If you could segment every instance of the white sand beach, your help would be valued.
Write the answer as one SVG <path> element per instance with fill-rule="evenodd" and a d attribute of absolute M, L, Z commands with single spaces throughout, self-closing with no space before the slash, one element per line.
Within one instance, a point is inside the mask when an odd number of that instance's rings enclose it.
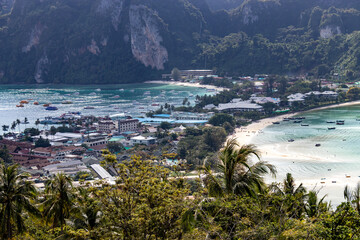
<path fill-rule="evenodd" d="M 157 80 L 155 81 L 147 81 L 144 83 L 162 84 L 168 84 L 180 86 L 195 87 L 207 89 L 211 90 L 215 90 L 219 92 L 226 90 L 228 90 L 227 88 L 212 86 L 214 85 L 203 85 L 199 83 L 182 82 L 174 81 L 167 81 Z"/>
<path fill-rule="evenodd" d="M 235 133 L 232 135 L 228 137 L 231 138 L 236 138 L 238 142 L 240 145 L 247 144 L 251 143 L 252 138 L 258 134 L 261 134 L 263 129 L 272 124 L 274 123 L 272 122 L 277 122 L 281 121 L 285 118 L 289 118 L 294 116 L 298 114 L 305 113 L 303 112 L 298 112 L 296 113 L 291 113 L 278 116 L 269 118 L 262 119 L 252 123 L 250 125 L 238 128 L 235 129 Z M 306 111 L 304 112 L 308 112 L 320 110 L 334 108 L 339 107 L 343 107 L 355 105 L 359 105 L 360 101 L 351 101 L 353 102 L 349 102 L 332 105 L 317 108 Z"/>
<path fill-rule="evenodd" d="M 303 183 L 308 190 L 316 189 L 321 197 L 327 194 L 327 201 L 331 201 L 332 205 L 336 206 L 343 201 L 343 191 L 346 184 L 353 188 L 360 180 L 360 163 L 352 162 L 346 158 L 337 157 L 334 153 L 330 154 L 330 150 L 324 147 L 316 148 L 313 143 L 307 139 L 297 139 L 295 144 L 287 142 L 284 137 L 284 143 L 266 143 L 266 140 L 259 143 L 262 134 L 265 134 L 263 139 L 267 139 L 268 135 L 273 133 L 264 130 L 266 127 L 271 125 L 275 122 L 280 122 L 285 118 L 293 117 L 301 112 L 299 112 L 260 120 L 247 126 L 241 127 L 236 129 L 234 134 L 230 137 L 236 138 L 240 145 L 247 144 L 255 144 L 261 153 L 262 159 L 276 166 L 278 173 L 276 179 L 268 177 L 266 179 L 268 183 L 275 182 L 281 182 L 288 172 L 292 173 L 296 180 L 297 184 Z M 356 105 L 360 105 L 360 101 L 354 101 L 340 104 L 327 106 L 314 109 L 305 112 L 305 113 L 319 110 Z"/>

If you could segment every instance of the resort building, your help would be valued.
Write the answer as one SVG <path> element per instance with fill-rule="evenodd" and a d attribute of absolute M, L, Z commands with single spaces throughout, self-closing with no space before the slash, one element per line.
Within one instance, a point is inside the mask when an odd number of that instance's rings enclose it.
<path fill-rule="evenodd" d="M 305 94 L 305 97 L 314 96 L 319 97 L 317 98 L 323 97 L 321 98 L 334 99 L 338 97 L 338 93 L 337 93 L 333 91 L 326 91 L 322 92 L 316 91 L 311 91 L 313 92 L 309 92 Z"/>
<path fill-rule="evenodd" d="M 287 97 L 288 98 L 288 102 L 290 106 L 292 106 L 294 102 L 301 102 L 301 103 L 305 101 L 305 96 L 306 98 L 305 94 L 299 93 L 295 93 L 297 94 L 292 94 Z"/>
<path fill-rule="evenodd" d="M 254 102 L 258 104 L 273 103 L 277 105 L 279 104 L 281 100 L 278 98 L 264 97 L 260 97 L 252 96 L 250 99 L 251 102 Z"/>
<path fill-rule="evenodd" d="M 139 128 L 139 123 L 140 123 L 138 119 L 128 119 L 124 120 L 119 120 L 117 123 L 117 128 L 120 133 L 125 132 L 133 131 L 137 131 Z"/>
<path fill-rule="evenodd" d="M 199 113 L 181 112 L 173 112 L 171 116 L 175 119 L 178 120 L 204 120 L 208 121 L 214 114 L 215 113 Z"/>
<path fill-rule="evenodd" d="M 186 79 L 190 79 L 197 78 L 203 76 L 213 75 L 213 70 L 210 70 L 207 69 L 203 70 L 179 70 L 181 77 Z M 162 77 L 164 79 L 168 79 L 172 77 L 172 76 L 171 72 L 170 74 L 163 74 Z"/>
<path fill-rule="evenodd" d="M 254 111 L 261 112 L 263 111 L 263 107 L 255 103 L 251 103 L 251 101 L 235 101 L 237 102 L 232 102 L 224 104 L 218 104 L 220 105 L 216 108 L 218 111 L 225 112 L 245 112 Z"/>
<path fill-rule="evenodd" d="M 139 135 L 141 136 L 132 137 L 130 140 L 130 145 L 134 146 L 134 145 L 138 144 L 151 145 L 156 143 L 156 138 L 152 137 L 146 137 Z"/>

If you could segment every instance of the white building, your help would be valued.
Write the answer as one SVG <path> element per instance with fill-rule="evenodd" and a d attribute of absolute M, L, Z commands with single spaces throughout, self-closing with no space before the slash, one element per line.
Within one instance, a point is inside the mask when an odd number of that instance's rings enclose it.
<path fill-rule="evenodd" d="M 273 103 L 277 105 L 280 103 L 280 99 L 278 98 L 264 97 L 260 97 L 252 96 L 250 99 L 250 101 L 254 102 L 258 104 Z"/>
<path fill-rule="evenodd" d="M 232 102 L 224 104 L 219 104 L 218 108 L 216 109 L 222 112 L 232 112 L 237 111 L 244 112 L 255 111 L 259 112 L 263 111 L 263 107 L 255 103 L 251 103 L 250 101 L 239 101 L 235 102 Z"/>
<path fill-rule="evenodd" d="M 82 161 L 76 160 L 75 161 L 71 161 L 55 164 L 49 165 L 45 167 L 43 167 L 43 170 L 47 172 L 50 175 L 54 175 L 59 173 L 63 173 L 67 175 L 74 175 L 78 172 L 82 171 L 89 172 L 90 174 L 90 170 L 86 167 Z"/>
<path fill-rule="evenodd" d="M 156 143 L 156 138 L 152 137 L 146 137 L 139 135 L 141 136 L 138 136 L 130 138 L 130 144 L 133 146 L 137 144 L 151 145 Z"/>
<path fill-rule="evenodd" d="M 290 106 L 293 105 L 294 102 L 304 102 L 305 100 L 305 94 L 299 93 L 295 93 L 297 94 L 292 94 L 287 97 L 288 99 L 289 104 Z"/>
<path fill-rule="evenodd" d="M 199 113 L 181 112 L 173 112 L 171 116 L 175 119 L 178 120 L 197 120 L 201 121 L 205 120 L 207 121 L 215 114 L 213 113 Z"/>

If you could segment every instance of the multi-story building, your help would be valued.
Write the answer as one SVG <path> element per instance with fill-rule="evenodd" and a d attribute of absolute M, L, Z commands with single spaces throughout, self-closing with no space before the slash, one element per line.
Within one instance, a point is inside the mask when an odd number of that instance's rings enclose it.
<path fill-rule="evenodd" d="M 123 132 L 136 131 L 139 129 L 139 120 L 137 119 L 127 119 L 125 120 L 119 120 L 118 123 L 118 128 L 117 128 L 119 132 Z"/>
<path fill-rule="evenodd" d="M 115 123 L 111 120 L 101 120 L 103 121 L 99 121 L 97 126 L 97 130 L 100 132 L 110 133 L 114 130 L 116 130 L 116 128 Z"/>

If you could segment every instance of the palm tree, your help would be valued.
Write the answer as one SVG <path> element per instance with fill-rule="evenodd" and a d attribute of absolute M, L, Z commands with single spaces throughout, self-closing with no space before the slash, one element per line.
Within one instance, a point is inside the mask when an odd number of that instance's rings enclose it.
<path fill-rule="evenodd" d="M 316 217 L 322 212 L 328 211 L 330 207 L 324 200 L 326 196 L 326 195 L 319 200 L 318 197 L 318 192 L 314 191 L 310 191 L 307 196 L 307 201 L 305 205 L 305 209 L 308 216 L 309 217 Z"/>
<path fill-rule="evenodd" d="M 16 123 L 19 129 L 19 134 L 21 131 L 20 130 L 20 126 L 21 122 L 18 118 L 16 121 Z"/>
<path fill-rule="evenodd" d="M 35 122 L 35 124 L 38 130 L 39 130 L 38 125 L 40 124 L 40 120 L 38 118 Z"/>
<path fill-rule="evenodd" d="M 74 211 L 77 213 L 74 222 L 76 227 L 82 228 L 86 228 L 88 231 L 92 230 L 98 225 L 99 221 L 101 207 L 99 202 L 95 197 L 91 196 L 91 195 L 87 188 L 80 187 L 77 192 L 76 201 L 78 205 L 77 207 L 77 211 Z"/>
<path fill-rule="evenodd" d="M 7 125 L 2 125 L 2 129 L 4 132 L 8 131 L 9 126 Z"/>
<path fill-rule="evenodd" d="M 24 118 L 25 130 L 26 128 L 26 127 L 29 122 L 27 117 Z"/>
<path fill-rule="evenodd" d="M 74 200 L 72 180 L 69 176 L 67 176 L 62 173 L 58 174 L 52 179 L 46 182 L 45 189 L 45 200 L 43 203 L 44 207 L 43 214 L 47 222 L 52 222 L 52 228 L 60 226 L 61 230 L 61 233 L 63 233 L 63 227 L 65 223 L 65 219 L 70 217 L 70 214 L 74 206 Z"/>
<path fill-rule="evenodd" d="M 275 175 L 276 173 L 274 166 L 266 162 L 260 160 L 260 154 L 254 145 L 244 145 L 240 147 L 237 143 L 235 139 L 229 139 L 224 147 L 220 152 L 219 157 L 220 163 L 216 166 L 220 173 L 213 174 L 207 166 L 203 168 L 207 176 L 207 183 L 211 194 L 219 196 L 226 194 L 235 194 L 239 195 L 248 194 L 253 196 L 257 192 L 263 192 L 265 185 L 263 178 L 265 174 L 269 174 Z M 252 165 L 251 164 L 251 156 L 255 156 L 259 161 Z"/>
<path fill-rule="evenodd" d="M 306 189 L 304 188 L 302 183 L 297 186 L 296 185 L 295 180 L 292 175 L 291 173 L 287 173 L 287 174 L 283 182 L 282 187 L 280 187 L 276 184 L 271 185 L 270 188 L 274 194 L 279 195 L 284 197 L 284 206 L 287 213 L 290 217 L 300 217 L 304 211 L 305 207 L 305 200 L 307 196 L 306 193 Z"/>
<path fill-rule="evenodd" d="M 358 182 L 356 187 L 353 190 L 349 188 L 349 187 L 347 184 L 344 190 L 344 197 L 346 201 L 351 203 L 358 212 L 359 214 L 360 212 L 360 182 Z"/>
<path fill-rule="evenodd" d="M 25 231 L 24 217 L 23 212 L 26 212 L 35 216 L 39 216 L 39 211 L 33 204 L 33 200 L 35 200 L 37 191 L 33 184 L 28 180 L 28 176 L 25 174 L 19 173 L 18 166 L 16 165 L 6 166 L 2 164 L 0 168 L 0 235 L 2 239 L 12 239 L 15 231 L 21 233 Z"/>
<path fill-rule="evenodd" d="M 11 126 L 11 131 L 12 129 L 13 133 L 16 127 L 17 123 L 14 121 Z"/>

